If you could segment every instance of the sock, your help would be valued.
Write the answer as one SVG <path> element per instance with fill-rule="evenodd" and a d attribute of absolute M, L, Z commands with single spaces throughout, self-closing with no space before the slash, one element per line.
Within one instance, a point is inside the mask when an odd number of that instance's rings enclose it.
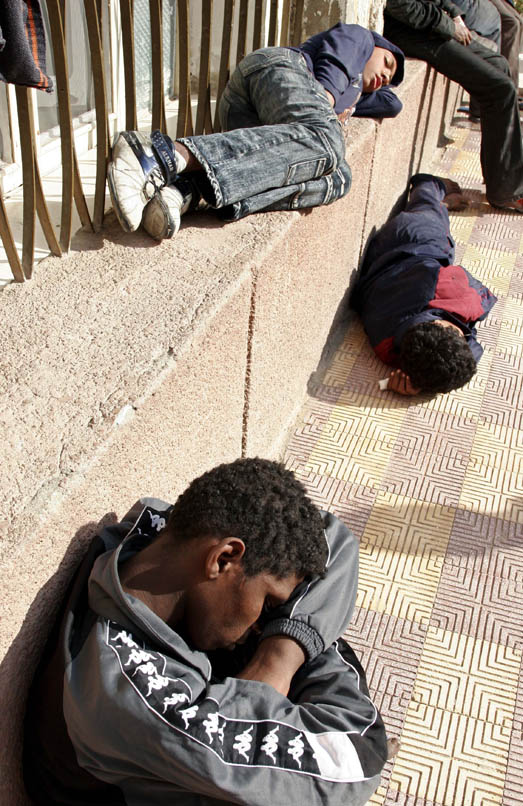
<path fill-rule="evenodd" d="M 176 169 L 178 174 L 183 172 L 187 166 L 187 161 L 177 149 L 175 144 L 175 149 Z"/>

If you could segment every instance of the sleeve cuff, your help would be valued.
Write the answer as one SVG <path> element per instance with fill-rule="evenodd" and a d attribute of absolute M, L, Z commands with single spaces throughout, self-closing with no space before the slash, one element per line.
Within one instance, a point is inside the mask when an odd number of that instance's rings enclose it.
<path fill-rule="evenodd" d="M 452 39 L 454 34 L 454 23 L 453 18 L 446 14 L 442 14 L 440 22 L 435 26 L 434 30 L 438 33 L 443 37 L 448 39 Z"/>
<path fill-rule="evenodd" d="M 323 640 L 316 630 L 305 623 L 301 621 L 281 618 L 269 622 L 265 627 L 262 634 L 261 639 L 276 635 L 282 635 L 287 636 L 298 642 L 303 649 L 307 657 L 307 660 L 312 660 L 325 650 L 325 646 Z"/>

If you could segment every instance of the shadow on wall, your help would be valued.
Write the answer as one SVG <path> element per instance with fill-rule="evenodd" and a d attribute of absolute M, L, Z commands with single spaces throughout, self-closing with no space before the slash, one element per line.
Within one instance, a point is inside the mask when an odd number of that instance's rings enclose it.
<path fill-rule="evenodd" d="M 32 803 L 25 793 L 22 776 L 23 724 L 28 691 L 48 636 L 55 621 L 61 604 L 76 570 L 91 540 L 101 529 L 119 521 L 115 512 L 107 513 L 99 522 L 89 522 L 78 529 L 71 541 L 57 570 L 36 595 L 19 631 L 0 665 L 0 697 L 2 704 L 4 725 L 9 725 L 9 742 L 3 743 L 0 753 L 0 764 L 2 771 L 2 780 L 0 786 L 0 802 L 28 806 Z"/>
<path fill-rule="evenodd" d="M 331 326 L 318 363 L 307 382 L 307 393 L 313 397 L 318 397 L 318 388 L 322 383 L 324 374 L 330 365 L 335 354 L 343 341 L 348 327 L 354 320 L 356 314 L 350 306 L 350 297 L 357 277 L 360 271 L 369 245 L 377 230 L 376 226 L 373 226 L 361 250 L 358 268 L 351 275 L 349 284 L 335 312 Z M 389 215 L 389 219 L 401 212 L 407 200 L 407 187 L 397 198 Z"/>

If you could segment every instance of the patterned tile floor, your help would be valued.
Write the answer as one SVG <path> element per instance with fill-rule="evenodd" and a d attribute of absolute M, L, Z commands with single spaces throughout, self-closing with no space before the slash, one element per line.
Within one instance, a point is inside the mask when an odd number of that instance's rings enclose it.
<path fill-rule="evenodd" d="M 500 300 L 478 333 L 485 349 L 477 375 L 466 388 L 434 399 L 409 399 L 378 391 L 377 380 L 387 374 L 369 348 L 359 323 L 352 324 L 308 404 L 308 408 L 289 443 L 285 461 L 306 484 L 315 502 L 339 515 L 361 540 L 359 599 L 346 635 L 367 669 L 369 685 L 391 736 L 401 736 L 401 751 L 385 768 L 380 788 L 370 802 L 376 806 L 513 806 L 523 803 L 523 420 L 523 216 L 494 213 L 483 199 L 479 161 L 479 134 L 458 117 L 451 133 L 454 141 L 432 172 L 454 178 L 466 188 L 471 208 L 451 216 L 451 228 L 457 243 L 457 259 L 496 293 Z"/>

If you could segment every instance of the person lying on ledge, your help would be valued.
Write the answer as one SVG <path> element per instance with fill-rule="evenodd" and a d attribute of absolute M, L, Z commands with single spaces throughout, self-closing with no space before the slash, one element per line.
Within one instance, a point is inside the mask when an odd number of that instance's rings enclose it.
<path fill-rule="evenodd" d="M 402 105 L 387 85 L 398 85 L 403 79 L 404 59 L 402 52 L 383 37 L 360 26 L 339 23 L 332 28 L 312 37 L 298 47 L 267 47 L 253 52 L 239 62 L 219 101 L 219 117 L 223 132 L 180 138 L 174 142 L 158 130 L 147 136 L 135 131 L 116 134 L 107 176 L 115 213 L 125 231 L 134 231 L 141 225 L 156 240 L 173 237 L 179 229 L 181 215 L 199 204 L 201 198 L 229 222 L 260 211 L 297 210 L 332 203 L 350 190 L 351 172 L 345 160 L 345 142 L 342 126 L 353 113 L 372 117 L 397 115 Z"/>
<path fill-rule="evenodd" d="M 262 806 L 300 806 L 304 803 L 355 806 L 366 803 L 379 784 L 382 766 L 400 747 L 396 739 L 387 740 L 382 718 L 369 697 L 363 669 L 342 635 L 354 608 L 358 577 L 358 541 L 334 515 L 320 512 L 307 496 L 304 487 L 282 464 L 260 459 L 243 459 L 219 466 L 194 480 L 173 506 L 153 498 L 138 501 L 121 523 L 104 529 L 94 540 L 76 575 L 32 685 L 25 725 L 25 782 L 36 805 L 111 804 L 162 806 L 204 806 L 221 802 Z"/>
<path fill-rule="evenodd" d="M 450 234 L 448 209 L 463 209 L 467 204 L 456 182 L 426 174 L 418 174 L 411 179 L 410 197 L 404 211 L 387 222 L 372 238 L 351 296 L 351 305 L 359 313 L 372 348 L 383 362 L 397 368 L 391 374 L 386 388 L 404 395 L 415 395 L 421 392 L 437 393 L 450 391 L 466 384 L 474 375 L 483 349 L 476 339 L 476 323 L 485 318 L 497 300 L 493 294 L 462 267 L 454 265 L 454 242 Z"/>

